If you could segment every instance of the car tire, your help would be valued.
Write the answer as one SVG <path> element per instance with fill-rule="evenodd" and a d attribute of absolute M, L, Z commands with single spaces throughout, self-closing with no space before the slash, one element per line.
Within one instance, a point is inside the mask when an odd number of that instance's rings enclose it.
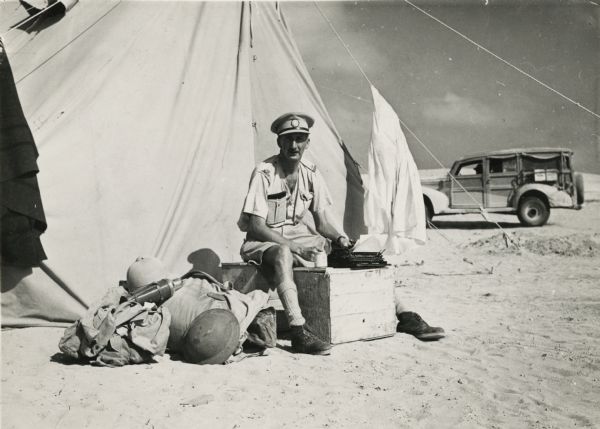
<path fill-rule="evenodd" d="M 583 175 L 577 172 L 574 176 L 575 186 L 577 197 L 577 203 L 580 207 L 583 203 L 584 204 L 585 199 L 584 196 L 584 184 Z"/>
<path fill-rule="evenodd" d="M 548 220 L 550 213 L 550 209 L 547 203 L 537 196 L 530 195 L 522 198 L 519 203 L 517 214 L 519 220 L 524 226 L 531 227 L 543 226 Z"/>
<path fill-rule="evenodd" d="M 432 221 L 433 215 L 433 210 L 431 206 L 432 205 L 427 202 L 429 201 L 425 201 L 424 205 L 425 209 L 425 217 L 426 225 L 425 223 L 426 228 L 429 228 Z"/>

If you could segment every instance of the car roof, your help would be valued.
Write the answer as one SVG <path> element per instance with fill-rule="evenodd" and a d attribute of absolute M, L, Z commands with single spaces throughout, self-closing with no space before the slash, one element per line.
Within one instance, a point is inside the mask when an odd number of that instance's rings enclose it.
<path fill-rule="evenodd" d="M 506 149 L 484 152 L 475 153 L 464 156 L 459 160 L 464 160 L 472 158 L 487 156 L 503 155 L 507 155 L 521 153 L 519 154 L 526 153 L 530 154 L 539 153 L 563 153 L 565 152 L 572 153 L 572 150 L 568 148 L 553 147 L 533 147 L 531 148 L 524 148 Z"/>

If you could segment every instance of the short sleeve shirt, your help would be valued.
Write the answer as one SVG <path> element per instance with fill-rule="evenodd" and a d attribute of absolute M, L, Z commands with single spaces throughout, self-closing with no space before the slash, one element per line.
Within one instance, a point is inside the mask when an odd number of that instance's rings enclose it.
<path fill-rule="evenodd" d="M 314 164 L 303 160 L 300 164 L 297 184 L 294 189 L 289 189 L 277 155 L 260 163 L 254 170 L 251 176 L 249 187 L 238 225 L 242 231 L 247 231 L 249 215 L 255 215 L 265 219 L 268 227 L 277 228 L 286 225 L 296 225 L 309 210 L 313 213 L 317 213 L 332 205 L 332 199 L 322 176 Z"/>

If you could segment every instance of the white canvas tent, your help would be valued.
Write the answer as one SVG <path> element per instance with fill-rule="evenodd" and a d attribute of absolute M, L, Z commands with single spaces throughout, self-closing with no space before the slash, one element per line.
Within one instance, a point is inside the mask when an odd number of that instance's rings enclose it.
<path fill-rule="evenodd" d="M 34 326 L 73 321 L 109 286 L 124 278 L 127 266 L 139 255 L 157 255 L 178 275 L 193 267 L 206 268 L 220 261 L 237 261 L 243 236 L 235 227 L 251 171 L 256 162 L 276 152 L 275 136 L 268 129 L 273 118 L 286 111 L 305 111 L 316 118 L 307 156 L 324 174 L 347 232 L 355 236 L 363 231 L 363 191 L 358 169 L 343 144 L 304 65 L 278 4 L 259 2 L 142 2 L 82 0 L 54 24 L 6 30 L 27 16 L 17 1 L 0 3 L 0 29 L 24 111 L 39 149 L 39 183 L 49 229 L 41 238 L 48 258 L 40 268 L 26 269 L 2 266 L 2 326 Z"/>

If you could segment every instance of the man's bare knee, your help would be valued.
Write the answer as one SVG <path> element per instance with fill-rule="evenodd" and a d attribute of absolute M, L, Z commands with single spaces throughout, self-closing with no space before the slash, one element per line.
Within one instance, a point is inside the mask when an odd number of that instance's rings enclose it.
<path fill-rule="evenodd" d="M 293 267 L 293 262 L 294 262 L 292 253 L 289 247 L 285 245 L 274 245 L 267 250 L 263 255 L 263 260 L 273 267 L 275 271 L 291 271 Z"/>
<path fill-rule="evenodd" d="M 268 289 L 276 289 L 281 285 L 293 282 L 293 257 L 288 246 L 273 245 L 264 252 L 262 256 L 262 265 L 261 270 L 267 281 Z"/>

